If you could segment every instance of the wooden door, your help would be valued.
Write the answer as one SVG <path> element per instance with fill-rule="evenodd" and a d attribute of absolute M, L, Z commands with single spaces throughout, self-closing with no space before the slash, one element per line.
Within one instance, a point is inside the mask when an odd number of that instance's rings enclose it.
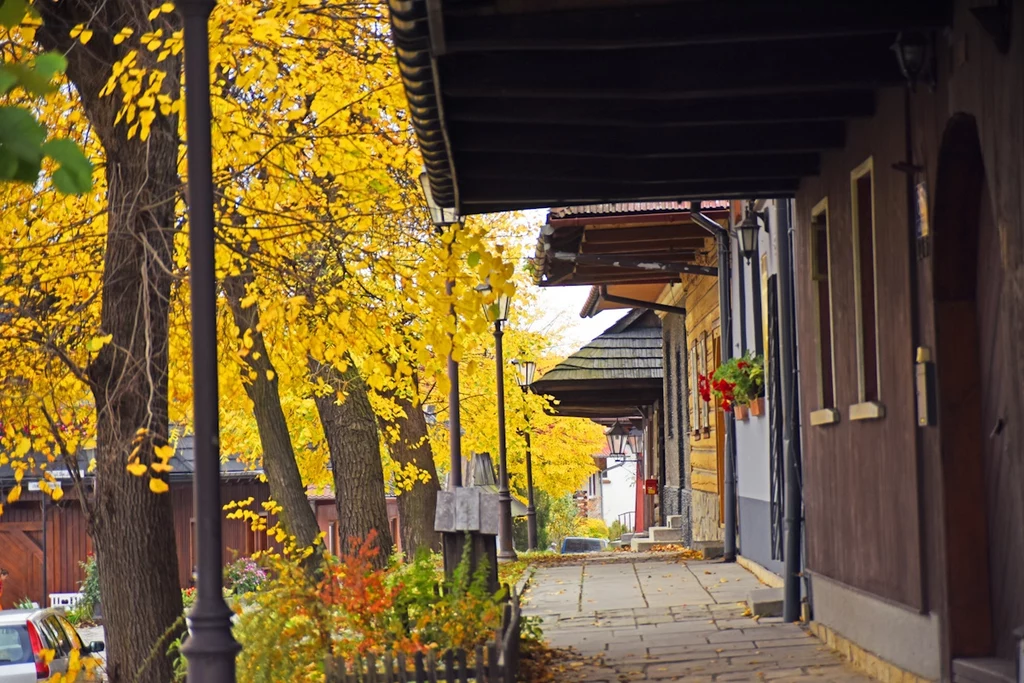
<path fill-rule="evenodd" d="M 42 523 L 37 521 L 0 524 L 0 546 L 3 550 L 0 566 L 9 571 L 9 577 L 4 581 L 3 594 L 0 598 L 0 606 L 5 609 L 11 609 L 18 602 L 27 597 L 44 605 L 42 573 L 43 569 Z"/>
<path fill-rule="evenodd" d="M 983 434 L 984 489 L 989 537 L 989 577 L 995 654 L 1005 658 L 1013 658 L 1015 649 L 1013 630 L 1024 624 L 1024 591 L 1022 575 L 1024 568 L 1024 467 L 1021 463 L 1020 450 L 1024 433 L 1020 421 L 1024 414 L 1019 382 L 1022 378 L 1017 339 L 1012 328 L 1021 322 L 1023 301 L 1015 296 L 1012 285 L 1004 275 L 999 237 L 988 201 L 983 201 L 980 212 L 977 298 L 981 396 L 981 423 Z"/>

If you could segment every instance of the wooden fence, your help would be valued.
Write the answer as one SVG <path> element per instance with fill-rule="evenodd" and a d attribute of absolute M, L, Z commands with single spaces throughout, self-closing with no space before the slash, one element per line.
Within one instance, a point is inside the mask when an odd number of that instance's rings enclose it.
<path fill-rule="evenodd" d="M 469 683 L 515 683 L 519 667 L 521 614 L 520 597 L 513 592 L 504 607 L 502 624 L 494 639 L 485 646 L 477 646 L 472 653 L 462 650 L 449 650 L 439 656 L 433 651 L 418 653 L 411 657 L 401 654 L 396 656 L 386 655 L 380 658 L 370 655 L 349 663 L 337 662 L 326 678 L 331 683 Z"/>

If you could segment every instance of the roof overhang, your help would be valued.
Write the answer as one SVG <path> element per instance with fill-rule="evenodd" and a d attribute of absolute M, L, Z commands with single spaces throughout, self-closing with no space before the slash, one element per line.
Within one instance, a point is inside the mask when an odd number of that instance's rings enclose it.
<path fill-rule="evenodd" d="M 693 220 L 689 204 L 670 210 L 657 210 L 658 204 L 636 203 L 622 206 L 562 208 L 550 211 L 545 225 L 541 227 L 535 261 L 540 286 L 607 285 L 663 285 L 678 282 L 684 274 L 717 275 L 717 266 L 711 255 L 715 245 L 715 236 Z M 724 227 L 729 225 L 729 202 L 716 202 L 703 212 Z"/>
<path fill-rule="evenodd" d="M 900 30 L 938 30 L 950 23 L 951 1 L 873 0 L 834 3 L 804 0 L 389 0 L 394 40 L 412 118 L 434 197 L 441 206 L 457 208 L 462 214 L 606 202 L 792 196 L 801 178 L 818 173 L 822 152 L 844 146 L 846 120 L 874 115 L 876 89 L 905 83 L 891 47 Z"/>

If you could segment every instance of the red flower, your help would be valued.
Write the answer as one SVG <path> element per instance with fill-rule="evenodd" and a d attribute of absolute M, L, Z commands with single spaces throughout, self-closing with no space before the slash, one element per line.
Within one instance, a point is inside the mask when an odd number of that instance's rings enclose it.
<path fill-rule="evenodd" d="M 737 364 L 737 368 L 741 370 L 746 368 L 747 366 L 748 368 L 748 364 L 746 361 L 740 360 Z"/>
<path fill-rule="evenodd" d="M 698 374 L 698 392 L 702 400 L 708 403 L 711 403 L 711 388 L 709 379 L 706 375 Z"/>
<path fill-rule="evenodd" d="M 721 404 L 721 407 L 724 412 L 731 412 L 732 406 L 730 400 L 724 399 Z"/>

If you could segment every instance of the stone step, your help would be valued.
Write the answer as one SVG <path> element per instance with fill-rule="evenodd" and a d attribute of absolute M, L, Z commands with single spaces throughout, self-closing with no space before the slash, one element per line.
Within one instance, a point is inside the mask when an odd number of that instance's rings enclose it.
<path fill-rule="evenodd" d="M 1013 661 L 993 658 L 965 658 L 953 660 L 953 683 L 1013 683 L 1016 679 L 1015 667 Z"/>
<path fill-rule="evenodd" d="M 621 545 L 625 546 L 630 545 L 631 540 L 633 539 L 634 535 L 633 533 L 623 533 L 620 538 Z"/>
<path fill-rule="evenodd" d="M 722 541 L 706 540 L 708 541 L 695 541 L 693 544 L 693 550 L 701 553 L 702 558 L 706 560 L 721 558 L 724 554 L 724 545 Z"/>
<path fill-rule="evenodd" d="M 653 541 L 665 543 L 681 543 L 682 539 L 681 531 L 679 528 L 654 526 L 648 529 L 648 538 Z"/>
<path fill-rule="evenodd" d="M 683 515 L 669 515 L 666 519 L 667 526 L 671 528 L 678 529 L 682 529 L 683 519 Z"/>
<path fill-rule="evenodd" d="M 781 588 L 764 588 L 752 590 L 749 594 L 747 602 L 751 612 L 754 616 L 765 617 L 774 617 L 781 616 L 783 612 L 784 590 Z"/>

